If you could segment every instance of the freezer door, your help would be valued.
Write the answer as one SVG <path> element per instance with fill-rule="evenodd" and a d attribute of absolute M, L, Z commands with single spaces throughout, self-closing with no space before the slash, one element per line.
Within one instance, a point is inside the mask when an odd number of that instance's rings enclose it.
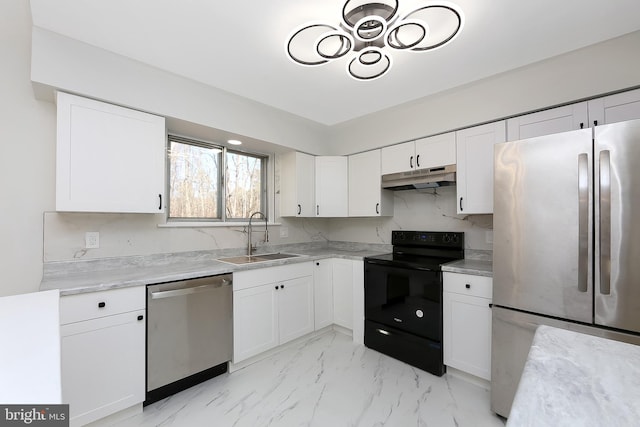
<path fill-rule="evenodd" d="M 640 125 L 640 120 L 624 122 L 595 127 L 595 197 L 596 201 L 595 220 L 595 323 L 601 325 L 640 333 Z"/>
<path fill-rule="evenodd" d="M 592 130 L 586 129 L 495 145 L 494 216 L 493 304 L 588 323 L 592 323 L 592 222 Z"/>
<path fill-rule="evenodd" d="M 640 346 L 640 336 L 632 335 L 593 327 L 500 308 L 494 306 L 492 310 L 492 352 L 491 393 L 491 409 L 497 414 L 508 417 L 528 355 L 536 329 L 540 324 L 624 342 Z"/>

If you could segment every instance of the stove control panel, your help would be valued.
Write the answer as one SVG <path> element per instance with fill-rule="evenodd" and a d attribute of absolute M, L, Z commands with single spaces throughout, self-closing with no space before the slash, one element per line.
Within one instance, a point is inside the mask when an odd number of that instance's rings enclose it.
<path fill-rule="evenodd" d="M 392 231 L 392 245 L 417 246 L 426 246 L 462 248 L 464 247 L 464 232 L 433 232 L 396 230 L 398 231 Z"/>

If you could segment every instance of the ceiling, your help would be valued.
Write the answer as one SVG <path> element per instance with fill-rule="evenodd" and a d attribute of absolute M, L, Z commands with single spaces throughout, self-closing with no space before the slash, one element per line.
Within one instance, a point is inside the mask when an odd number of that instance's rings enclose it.
<path fill-rule="evenodd" d="M 344 0 L 55 0 L 31 0 L 32 18 L 35 25 L 249 99 L 289 112 L 325 125 L 333 125 L 465 84 L 640 29 L 640 0 L 454 0 L 464 13 L 465 23 L 461 33 L 449 46 L 430 52 L 392 52 L 394 65 L 386 75 L 373 81 L 357 81 L 346 75 L 346 57 L 318 67 L 302 67 L 289 60 L 285 52 L 285 42 L 291 31 L 310 20 L 339 24 Z M 399 15 L 426 4 L 428 0 L 399 0 Z"/>

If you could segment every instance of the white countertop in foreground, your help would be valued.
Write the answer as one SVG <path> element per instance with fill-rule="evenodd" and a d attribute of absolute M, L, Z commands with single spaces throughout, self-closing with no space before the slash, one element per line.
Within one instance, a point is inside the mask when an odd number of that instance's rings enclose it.
<path fill-rule="evenodd" d="M 520 382 L 507 424 L 511 427 L 530 426 L 542 427 L 547 426 L 640 426 L 640 346 L 620 342 L 546 326 L 538 326 Z"/>

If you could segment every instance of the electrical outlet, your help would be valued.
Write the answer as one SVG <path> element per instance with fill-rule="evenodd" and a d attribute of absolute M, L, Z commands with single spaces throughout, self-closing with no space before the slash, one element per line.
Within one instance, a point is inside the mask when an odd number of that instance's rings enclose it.
<path fill-rule="evenodd" d="M 85 235 L 85 248 L 88 249 L 94 249 L 99 248 L 99 232 L 86 232 Z"/>
<path fill-rule="evenodd" d="M 280 229 L 280 238 L 287 238 L 288 236 L 288 227 L 286 226 L 281 226 Z"/>
<path fill-rule="evenodd" d="M 485 233 L 485 239 L 487 244 L 493 244 L 493 230 L 487 230 Z"/>

